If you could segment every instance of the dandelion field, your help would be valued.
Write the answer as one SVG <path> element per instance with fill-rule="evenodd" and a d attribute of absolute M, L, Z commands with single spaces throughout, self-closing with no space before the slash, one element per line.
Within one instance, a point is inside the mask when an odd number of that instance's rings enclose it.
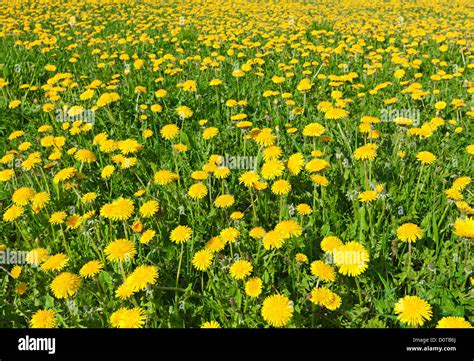
<path fill-rule="evenodd" d="M 474 284 L 472 248 L 474 240 L 473 139 L 474 98 L 473 3 L 468 1 L 290 1 L 212 1 L 71 1 L 9 2 L 0 3 L 0 214 L 0 327 L 117 328 L 279 327 L 300 328 L 345 328 L 470 327 L 474 321 Z"/>

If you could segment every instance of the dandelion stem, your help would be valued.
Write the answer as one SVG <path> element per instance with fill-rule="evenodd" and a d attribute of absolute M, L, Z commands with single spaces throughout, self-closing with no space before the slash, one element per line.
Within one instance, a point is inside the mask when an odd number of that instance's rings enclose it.
<path fill-rule="evenodd" d="M 362 304 L 362 299 L 360 285 L 357 277 L 355 277 L 355 280 L 357 288 L 358 293 L 359 303 Z"/>
<path fill-rule="evenodd" d="M 419 190 L 419 185 L 423 171 L 423 166 L 422 164 L 420 171 L 417 182 L 415 190 L 415 194 L 413 204 L 412 202 L 412 207 L 411 211 L 412 213 L 415 209 L 416 204 L 418 196 Z"/>
<path fill-rule="evenodd" d="M 178 288 L 180 272 L 181 270 L 182 261 L 184 250 L 184 243 L 182 243 L 181 246 L 180 257 L 179 261 L 177 274 L 176 279 L 176 288 Z"/>

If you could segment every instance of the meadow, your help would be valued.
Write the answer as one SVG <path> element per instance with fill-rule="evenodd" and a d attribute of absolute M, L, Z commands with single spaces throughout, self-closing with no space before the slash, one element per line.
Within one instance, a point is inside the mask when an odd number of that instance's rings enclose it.
<path fill-rule="evenodd" d="M 0 327 L 15 328 L 214 328 L 402 328 L 471 327 L 474 320 L 474 215 L 473 173 L 474 61 L 474 4 L 470 1 L 259 1 L 255 0 L 167 1 L 10 1 L 0 3 Z"/>

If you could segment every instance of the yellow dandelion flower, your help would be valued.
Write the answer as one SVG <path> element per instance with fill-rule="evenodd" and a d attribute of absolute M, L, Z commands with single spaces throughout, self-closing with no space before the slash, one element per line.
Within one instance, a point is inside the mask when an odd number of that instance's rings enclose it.
<path fill-rule="evenodd" d="M 152 200 L 145 202 L 140 208 L 140 213 L 142 217 L 147 218 L 152 217 L 159 209 L 159 204 L 158 202 L 154 200 Z"/>
<path fill-rule="evenodd" d="M 170 235 L 170 240 L 176 244 L 180 244 L 185 242 L 191 239 L 192 233 L 192 229 L 189 227 L 180 225 L 173 229 Z"/>
<path fill-rule="evenodd" d="M 318 260 L 311 263 L 310 268 L 312 275 L 319 278 L 324 281 L 328 282 L 332 282 L 335 280 L 336 276 L 335 270 L 332 266 L 327 264 L 322 261 Z"/>
<path fill-rule="evenodd" d="M 285 296 L 280 294 L 276 294 L 266 298 L 263 303 L 261 311 L 262 316 L 266 322 L 270 325 L 274 327 L 282 327 L 288 324 L 291 319 L 293 315 L 294 310 L 292 302 Z"/>
<path fill-rule="evenodd" d="M 245 278 L 251 274 L 253 270 L 253 267 L 251 263 L 247 261 L 243 260 L 239 260 L 232 264 L 232 265 L 229 270 L 232 277 L 233 278 L 237 280 L 241 280 Z"/>
<path fill-rule="evenodd" d="M 397 315 L 400 322 L 409 326 L 422 326 L 425 322 L 430 320 L 432 316 L 432 309 L 428 302 L 422 299 L 417 296 L 405 296 L 398 301 L 395 305 L 394 310 Z"/>
<path fill-rule="evenodd" d="M 63 269 L 67 264 L 69 261 L 69 259 L 66 255 L 62 253 L 58 253 L 58 254 L 48 257 L 46 261 L 41 265 L 41 268 L 45 271 L 59 271 Z"/>
<path fill-rule="evenodd" d="M 261 279 L 257 277 L 254 277 L 250 279 L 245 283 L 245 291 L 248 296 L 253 298 L 257 297 L 261 294 L 262 290 L 262 285 L 263 283 Z"/>
<path fill-rule="evenodd" d="M 145 311 L 141 308 L 138 307 L 130 309 L 123 307 L 116 311 L 110 316 L 110 321 L 113 327 L 118 328 L 140 328 L 144 326 L 146 320 Z"/>
<path fill-rule="evenodd" d="M 53 292 L 54 296 L 59 299 L 67 298 L 72 296 L 76 293 L 79 288 L 80 284 L 80 278 L 76 275 L 68 272 L 64 272 L 59 275 L 55 277 L 51 283 L 50 287 Z"/>
<path fill-rule="evenodd" d="M 30 324 L 31 328 L 55 328 L 56 326 L 56 315 L 54 311 L 55 310 L 38 310 L 32 317 L 30 321 Z"/>
<path fill-rule="evenodd" d="M 192 261 L 193 266 L 198 270 L 200 271 L 204 271 L 208 269 L 211 264 L 213 258 L 212 254 L 209 250 L 205 249 L 199 251 L 194 254 Z"/>
<path fill-rule="evenodd" d="M 79 272 L 79 275 L 84 278 L 91 278 L 98 274 L 103 268 L 103 264 L 99 261 L 97 260 L 93 260 L 88 262 L 82 266 Z"/>
<path fill-rule="evenodd" d="M 109 244 L 104 250 L 105 254 L 110 261 L 119 261 L 121 262 L 129 260 L 135 256 L 136 250 L 134 244 L 130 241 L 126 239 L 117 239 Z"/>
<path fill-rule="evenodd" d="M 421 228 L 415 224 L 411 223 L 406 223 L 404 224 L 403 224 L 397 228 L 397 236 L 401 241 L 410 243 L 414 242 L 418 239 L 421 239 L 423 232 Z"/>

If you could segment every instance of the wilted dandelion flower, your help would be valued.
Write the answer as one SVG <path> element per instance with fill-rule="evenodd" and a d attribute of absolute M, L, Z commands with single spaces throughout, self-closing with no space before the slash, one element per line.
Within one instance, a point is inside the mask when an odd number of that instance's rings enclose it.
<path fill-rule="evenodd" d="M 54 296 L 59 299 L 67 298 L 75 294 L 79 288 L 80 284 L 80 278 L 76 275 L 68 272 L 64 272 L 59 275 L 55 277 L 51 283 L 50 287 L 53 292 Z"/>
<path fill-rule="evenodd" d="M 15 289 L 15 291 L 17 294 L 21 296 L 21 295 L 25 294 L 27 286 L 26 287 L 26 283 L 22 282 L 18 283 Z"/>
<path fill-rule="evenodd" d="M 135 245 L 130 241 L 126 239 L 117 239 L 109 244 L 104 250 L 105 255 L 106 255 L 108 260 L 113 261 L 118 261 L 122 262 L 130 259 L 134 257 L 136 253 Z"/>
<path fill-rule="evenodd" d="M 208 269 L 211 264 L 213 258 L 212 254 L 209 250 L 205 249 L 199 251 L 194 254 L 192 261 L 193 266 L 198 270 L 200 271 L 204 271 Z"/>
<path fill-rule="evenodd" d="M 38 310 L 32 317 L 30 321 L 30 324 L 31 328 L 55 328 L 56 324 L 56 315 L 54 311 L 55 310 L 48 309 L 50 310 Z"/>
<path fill-rule="evenodd" d="M 257 297 L 261 294 L 262 290 L 262 281 L 259 277 L 254 277 L 250 279 L 245 283 L 245 290 L 246 294 L 250 297 Z"/>
<path fill-rule="evenodd" d="M 319 278 L 324 281 L 328 282 L 332 282 L 336 279 L 336 274 L 332 266 L 331 266 L 327 264 L 322 261 L 318 260 L 311 263 L 310 268 L 312 275 Z"/>
<path fill-rule="evenodd" d="M 88 262 L 82 266 L 79 272 L 79 275 L 84 278 L 91 278 L 93 277 L 101 271 L 103 267 L 103 265 L 100 261 L 96 260 L 93 260 Z"/>
<path fill-rule="evenodd" d="M 192 235 L 192 229 L 189 227 L 180 225 L 173 229 L 170 235 L 170 240 L 175 243 L 178 244 L 184 243 L 190 239 Z"/>
<path fill-rule="evenodd" d="M 145 313 L 143 309 L 138 307 L 130 309 L 122 307 L 117 311 L 112 314 L 110 318 L 110 321 L 113 327 L 118 328 L 141 328 L 145 323 L 146 318 Z"/>
<path fill-rule="evenodd" d="M 473 326 L 466 320 L 462 317 L 450 316 L 446 317 L 444 317 L 437 322 L 436 328 L 473 328 Z"/>
<path fill-rule="evenodd" d="M 214 329 L 219 328 L 221 327 L 219 323 L 215 321 L 205 321 L 201 326 L 202 329 Z"/>
<path fill-rule="evenodd" d="M 404 224 L 403 224 L 397 228 L 397 236 L 401 241 L 411 243 L 416 241 L 417 239 L 421 239 L 423 232 L 421 228 L 415 224 L 411 223 L 406 223 Z"/>
<path fill-rule="evenodd" d="M 397 315 L 400 322 L 409 326 L 422 326 L 426 321 L 431 319 L 432 315 L 432 309 L 430 305 L 426 301 L 422 299 L 417 296 L 406 296 L 400 299 L 395 305 L 394 310 Z"/>
<path fill-rule="evenodd" d="M 250 275 L 253 270 L 253 267 L 251 263 L 247 261 L 243 260 L 239 260 L 232 264 L 232 265 L 229 270 L 232 277 L 233 278 L 237 280 L 241 280 Z"/>
<path fill-rule="evenodd" d="M 261 312 L 264 319 L 268 324 L 274 327 L 282 327 L 288 324 L 293 315 L 294 310 L 292 302 L 284 295 L 277 294 L 268 297 L 264 300 Z"/>

